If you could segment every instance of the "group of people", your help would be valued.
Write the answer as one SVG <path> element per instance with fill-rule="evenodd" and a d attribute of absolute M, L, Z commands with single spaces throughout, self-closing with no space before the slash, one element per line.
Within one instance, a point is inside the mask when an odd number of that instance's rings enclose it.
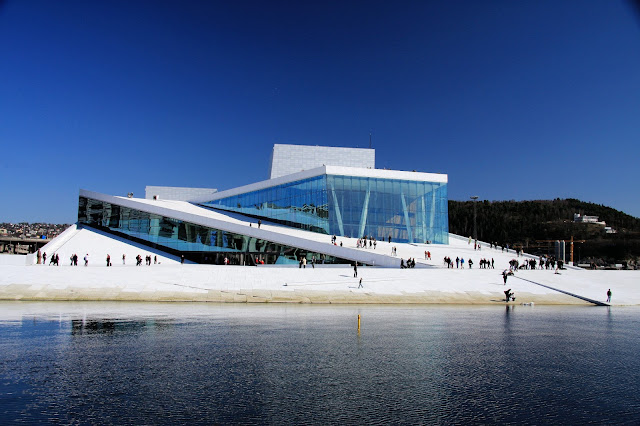
<path fill-rule="evenodd" d="M 306 266 L 308 262 L 306 256 L 301 256 L 299 260 L 299 268 L 306 268 Z M 312 258 L 310 262 L 313 269 L 315 269 L 316 259 L 315 255 L 314 257 L 313 255 Z"/>
<path fill-rule="evenodd" d="M 509 265 L 511 270 L 521 270 L 525 269 L 527 270 L 544 269 L 551 270 L 555 269 L 557 264 L 557 269 L 563 269 L 564 262 L 561 260 L 557 260 L 553 257 L 547 257 L 541 256 L 537 262 L 535 259 L 525 259 L 522 263 L 517 259 L 513 259 L 509 261 Z"/>
<path fill-rule="evenodd" d="M 377 245 L 377 243 L 376 239 L 370 236 L 369 235 L 368 240 L 366 235 L 363 237 L 358 239 L 357 242 L 356 247 L 359 248 L 367 248 L 367 240 L 369 248 L 371 248 L 375 249 Z"/>
<path fill-rule="evenodd" d="M 493 257 L 490 261 L 484 258 L 480 260 L 480 269 L 494 269 L 494 261 Z M 456 257 L 455 262 L 455 268 L 464 269 L 465 265 L 465 259 L 461 257 Z M 445 256 L 443 260 L 448 269 L 450 268 L 454 269 L 454 261 L 449 256 Z M 474 263 L 472 259 L 468 259 L 467 264 L 471 270 Z"/>
<path fill-rule="evenodd" d="M 477 239 L 476 239 L 472 241 L 474 241 L 474 250 L 481 250 L 481 245 L 478 241 Z M 472 238 L 470 235 L 469 239 L 468 244 L 471 244 Z"/>
<path fill-rule="evenodd" d="M 51 257 L 49 263 L 49 265 L 53 264 L 55 266 L 59 266 L 59 255 L 56 253 L 54 253 Z M 46 257 L 46 252 L 45 254 L 45 259 Z"/>
<path fill-rule="evenodd" d="M 145 263 L 147 266 L 151 266 L 152 256 L 150 255 L 146 255 L 145 258 Z M 141 266 L 142 264 L 142 256 L 138 254 L 136 257 L 136 266 Z M 157 256 L 153 256 L 153 263 L 157 265 Z M 107 257 L 107 263 L 109 263 L 110 259 L 109 254 Z M 123 256 L 123 265 L 124 263 L 124 254 Z"/>
<path fill-rule="evenodd" d="M 408 258 L 406 263 L 405 265 L 404 259 L 401 258 L 401 262 L 400 265 L 401 269 L 411 268 L 415 268 L 416 262 L 415 263 L 415 258 Z"/>
<path fill-rule="evenodd" d="M 456 265 L 456 268 L 464 269 L 464 265 L 465 261 L 464 258 L 456 257 L 455 261 Z M 449 261 L 451 264 L 451 268 L 453 268 L 453 263 L 449 257 Z"/>
<path fill-rule="evenodd" d="M 334 235 L 331 237 L 331 241 L 333 245 L 338 245 L 337 242 L 337 237 L 338 236 Z M 339 245 L 342 247 L 343 245 L 342 240 Z"/>
<path fill-rule="evenodd" d="M 41 253 L 38 249 L 36 256 L 37 260 L 37 264 L 41 264 L 46 265 L 47 253 L 45 252 Z M 60 257 L 58 253 L 55 253 L 49 257 L 49 265 L 59 266 Z M 77 266 L 78 262 L 78 257 L 75 253 L 70 256 L 70 266 Z M 86 267 L 88 264 L 88 254 L 84 257 Z"/>
<path fill-rule="evenodd" d="M 36 254 L 37 260 L 37 264 L 46 264 L 47 254 L 46 252 L 42 253 L 39 249 Z M 55 252 L 50 258 L 49 265 L 59 266 L 59 255 Z"/>
<path fill-rule="evenodd" d="M 479 263 L 480 265 L 480 269 L 494 269 L 494 261 L 493 257 L 490 261 L 488 259 L 482 258 Z"/>

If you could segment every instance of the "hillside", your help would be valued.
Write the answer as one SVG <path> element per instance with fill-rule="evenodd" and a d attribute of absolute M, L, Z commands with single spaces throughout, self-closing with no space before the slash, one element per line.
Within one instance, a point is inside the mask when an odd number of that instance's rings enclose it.
<path fill-rule="evenodd" d="M 515 201 L 478 201 L 476 205 L 478 240 L 496 242 L 500 244 L 521 245 L 530 253 L 546 253 L 548 245 L 552 245 L 544 240 L 568 240 L 573 236 L 575 240 L 585 240 L 585 243 L 575 243 L 574 260 L 582 262 L 594 260 L 601 264 L 616 263 L 638 259 L 640 255 L 640 219 L 606 206 L 585 202 L 575 199 L 553 200 Z M 449 201 L 449 222 L 450 232 L 465 236 L 473 234 L 473 201 Z M 574 212 L 597 217 L 618 232 L 614 234 L 605 234 L 603 226 L 595 224 L 573 223 Z"/>

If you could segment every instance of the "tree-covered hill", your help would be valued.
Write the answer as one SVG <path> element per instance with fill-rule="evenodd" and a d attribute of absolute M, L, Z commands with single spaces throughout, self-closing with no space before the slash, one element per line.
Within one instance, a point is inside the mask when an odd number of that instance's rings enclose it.
<path fill-rule="evenodd" d="M 545 247 L 549 245 L 545 240 L 568 240 L 573 236 L 575 240 L 586 240 L 576 245 L 575 261 L 578 262 L 578 252 L 582 259 L 595 260 L 600 259 L 603 263 L 628 261 L 640 257 L 640 219 L 606 206 L 585 202 L 575 199 L 557 199 L 553 200 L 515 201 L 476 201 L 478 240 L 502 244 L 521 245 L 529 252 L 543 252 Z M 450 232 L 466 236 L 473 236 L 473 201 L 449 201 L 449 224 Z M 602 225 L 578 223 L 573 222 L 574 213 L 598 217 L 618 233 L 606 234 Z"/>

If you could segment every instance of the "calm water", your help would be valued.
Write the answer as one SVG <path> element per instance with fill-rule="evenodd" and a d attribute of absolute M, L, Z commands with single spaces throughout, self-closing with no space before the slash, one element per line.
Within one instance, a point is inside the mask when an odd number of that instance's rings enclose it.
<path fill-rule="evenodd" d="M 590 423 L 640 424 L 640 308 L 489 306 L 332 306 L 100 303 L 34 303 L 2 302 L 0 306 L 0 423 L 129 424 L 221 423 L 226 424 L 433 424 L 476 423 L 575 424 Z M 362 317 L 360 334 L 356 331 L 358 313 Z"/>

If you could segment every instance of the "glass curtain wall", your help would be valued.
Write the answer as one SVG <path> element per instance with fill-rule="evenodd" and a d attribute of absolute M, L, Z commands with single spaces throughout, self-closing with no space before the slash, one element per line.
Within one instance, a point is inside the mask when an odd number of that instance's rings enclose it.
<path fill-rule="evenodd" d="M 84 197 L 79 197 L 78 222 L 145 245 L 180 256 L 184 255 L 186 259 L 199 263 L 222 264 L 226 257 L 232 264 L 253 265 L 257 263 L 274 264 L 296 264 L 305 256 L 309 262 L 315 257 L 317 263 L 332 263 L 349 264 L 348 260 L 338 258 L 252 237 L 198 225 L 168 217 L 158 215 Z"/>
<path fill-rule="evenodd" d="M 386 179 L 336 175 L 325 175 L 208 202 L 202 205 L 269 219 L 290 226 L 327 234 L 351 237 L 368 236 L 381 240 L 391 239 L 398 242 L 439 243 L 448 244 L 448 196 L 446 183 Z"/>
<path fill-rule="evenodd" d="M 294 227 L 326 234 L 330 234 L 326 184 L 326 175 L 315 177 L 276 186 L 212 201 L 202 204 L 203 206 L 217 208 L 229 211 L 233 211 L 257 217 L 268 218 L 275 222 Z"/>
<path fill-rule="evenodd" d="M 446 183 L 329 175 L 327 179 L 330 217 L 330 229 L 335 230 L 341 235 L 352 237 L 370 236 L 379 240 L 388 240 L 390 236 L 392 241 L 424 243 L 428 242 L 448 244 L 448 196 Z"/>

